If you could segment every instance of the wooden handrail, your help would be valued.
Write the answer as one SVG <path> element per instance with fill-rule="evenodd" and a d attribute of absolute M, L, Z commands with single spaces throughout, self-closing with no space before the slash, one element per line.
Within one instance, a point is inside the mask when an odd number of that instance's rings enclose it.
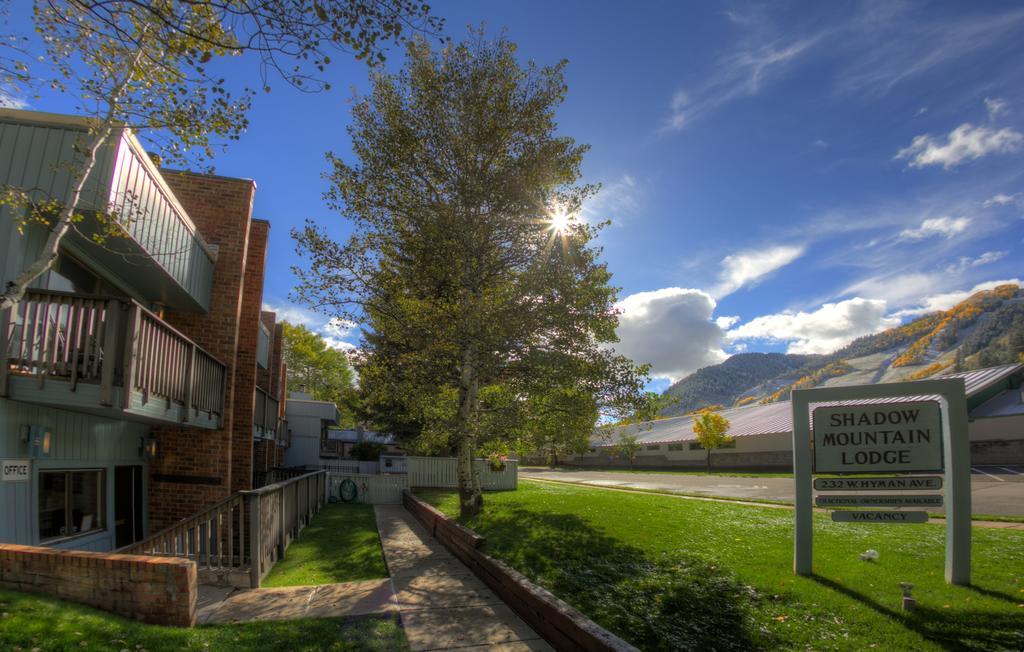
<path fill-rule="evenodd" d="M 33 289 L 28 291 L 20 302 L 2 315 L 0 345 L 0 396 L 7 393 L 7 378 L 12 375 L 37 377 L 41 388 L 48 377 L 68 381 L 73 391 L 80 382 L 99 384 L 99 405 L 113 406 L 115 386 L 123 387 L 119 408 L 131 408 L 134 395 L 141 393 L 145 402 L 155 395 L 166 400 L 168 409 L 174 402 L 185 407 L 185 421 L 194 411 L 220 415 L 223 411 L 227 366 L 158 316 L 134 300 L 126 301 L 112 297 Z"/>

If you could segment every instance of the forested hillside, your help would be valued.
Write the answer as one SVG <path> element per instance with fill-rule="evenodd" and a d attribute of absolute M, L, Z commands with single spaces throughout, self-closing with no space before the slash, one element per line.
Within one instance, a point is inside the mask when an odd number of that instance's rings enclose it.
<path fill-rule="evenodd" d="M 665 391 L 665 395 L 675 397 L 678 401 L 661 412 L 665 416 L 676 416 L 709 405 L 720 405 L 729 406 L 743 399 L 742 392 L 771 379 L 815 363 L 824 356 L 771 353 L 741 353 L 731 357 L 723 363 L 701 369 L 674 384 Z"/>
<path fill-rule="evenodd" d="M 826 385 L 847 385 L 922 379 L 940 374 L 1024 361 L 1024 291 L 1017 285 L 1009 284 L 975 294 L 948 310 L 923 316 L 897 327 L 859 338 L 832 354 L 821 356 L 802 356 L 773 353 L 744 353 L 733 356 L 721 364 L 702 369 L 672 385 L 665 393 L 678 398 L 679 402 L 663 411 L 665 417 L 680 414 L 711 405 L 737 406 L 786 400 L 793 389 Z"/>

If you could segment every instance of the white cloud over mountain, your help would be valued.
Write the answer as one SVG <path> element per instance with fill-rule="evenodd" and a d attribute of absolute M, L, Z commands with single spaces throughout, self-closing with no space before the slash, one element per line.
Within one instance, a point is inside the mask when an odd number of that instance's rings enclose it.
<path fill-rule="evenodd" d="M 788 342 L 788 353 L 828 353 L 841 347 L 858 337 L 876 332 L 898 325 L 900 320 L 886 315 L 886 301 L 857 297 L 834 303 L 826 303 L 813 312 L 787 311 L 758 317 L 729 331 L 727 335 L 730 340 L 759 340 L 771 342 Z"/>
<path fill-rule="evenodd" d="M 805 250 L 804 246 L 788 245 L 779 245 L 770 247 L 746 250 L 726 256 L 721 262 L 722 268 L 719 282 L 712 290 L 713 295 L 720 298 L 732 293 L 743 286 L 755 283 L 763 277 L 787 265 L 803 255 Z"/>
<path fill-rule="evenodd" d="M 953 130 L 945 139 L 928 134 L 916 136 L 910 145 L 900 150 L 896 155 L 895 159 L 907 159 L 910 167 L 924 167 L 932 165 L 940 165 L 946 169 L 950 169 L 966 161 L 978 159 L 991 154 L 1004 154 L 1017 151 L 1024 142 L 1024 135 L 1008 126 L 997 130 L 991 128 L 964 123 Z"/>
<path fill-rule="evenodd" d="M 628 296 L 616 305 L 621 311 L 617 333 L 621 341 L 614 346 L 615 350 L 639 363 L 648 363 L 652 365 L 651 375 L 660 378 L 678 379 L 702 367 L 721 362 L 728 357 L 721 347 L 726 331 L 711 319 L 716 303 L 713 297 L 702 290 L 671 287 L 648 292 L 641 292 Z"/>
<path fill-rule="evenodd" d="M 918 228 L 902 230 L 900 237 L 906 239 L 917 240 L 935 236 L 943 236 L 949 238 L 966 230 L 972 221 L 968 217 L 954 217 L 944 217 L 925 219 Z"/>

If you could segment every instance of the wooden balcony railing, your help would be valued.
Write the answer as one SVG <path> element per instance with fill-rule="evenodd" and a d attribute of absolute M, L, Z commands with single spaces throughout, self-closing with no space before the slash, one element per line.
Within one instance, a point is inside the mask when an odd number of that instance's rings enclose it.
<path fill-rule="evenodd" d="M 272 439 L 277 438 L 279 427 L 279 401 L 257 386 L 255 395 L 254 414 L 254 435 L 261 438 Z"/>
<path fill-rule="evenodd" d="M 321 509 L 326 500 L 326 473 L 322 471 L 293 474 L 279 482 L 254 490 L 239 492 L 178 523 L 156 533 L 145 539 L 118 550 L 119 553 L 164 556 L 179 556 L 194 560 L 200 573 L 235 571 L 247 573 L 249 585 L 256 589 L 274 564 L 284 558 L 287 546 Z"/>
<path fill-rule="evenodd" d="M 174 405 L 186 407 L 184 420 L 193 412 L 221 416 L 226 372 L 224 364 L 137 302 L 53 291 L 31 290 L 13 309 L 0 314 L 0 395 L 8 395 L 9 376 L 37 377 L 41 390 L 48 379 L 67 381 L 72 392 L 82 383 L 99 385 L 99 403 L 105 406 L 130 408 L 135 395 L 141 395 L 143 402 L 162 399 L 168 408 Z M 114 390 L 117 386 L 122 389 L 120 406 L 114 406 Z"/>

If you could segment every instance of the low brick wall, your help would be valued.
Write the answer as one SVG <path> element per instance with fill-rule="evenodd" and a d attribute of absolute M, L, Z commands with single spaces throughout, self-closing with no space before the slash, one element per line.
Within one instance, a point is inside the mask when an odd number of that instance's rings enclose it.
<path fill-rule="evenodd" d="M 0 544 L 0 586 L 18 591 L 39 593 L 92 606 L 127 617 L 154 624 L 190 627 L 195 624 L 198 594 L 196 564 L 188 559 L 101 553 L 9 544 Z"/>
<path fill-rule="evenodd" d="M 567 604 L 502 562 L 480 551 L 485 539 L 406 491 L 403 495 L 403 504 L 431 534 L 445 545 L 448 550 L 468 567 L 528 624 L 558 650 L 617 651 L 634 651 L 636 648 L 607 631 Z"/>

